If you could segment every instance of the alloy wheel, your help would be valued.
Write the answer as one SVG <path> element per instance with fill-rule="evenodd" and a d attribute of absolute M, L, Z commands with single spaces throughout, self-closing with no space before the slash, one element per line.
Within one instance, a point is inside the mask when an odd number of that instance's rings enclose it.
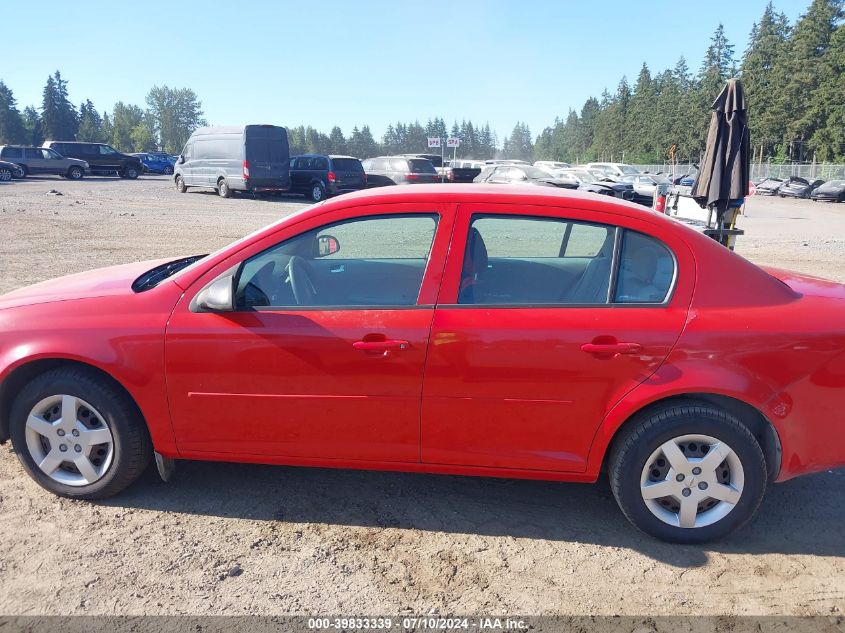
<path fill-rule="evenodd" d="M 35 463 L 42 472 L 56 482 L 70 486 L 85 486 L 96 482 L 104 476 L 114 460 L 114 441 L 111 430 L 100 413 L 84 400 L 68 394 L 48 396 L 33 407 L 27 419 L 25 429 L 26 447 Z"/>
<path fill-rule="evenodd" d="M 745 482 L 745 473 L 740 459 L 731 447 L 714 437 L 696 434 L 679 436 L 662 443 L 646 460 L 641 476 L 640 489 L 643 501 L 652 514 L 668 525 L 683 528 L 698 528 L 714 524 L 729 514 L 740 500 Z"/>

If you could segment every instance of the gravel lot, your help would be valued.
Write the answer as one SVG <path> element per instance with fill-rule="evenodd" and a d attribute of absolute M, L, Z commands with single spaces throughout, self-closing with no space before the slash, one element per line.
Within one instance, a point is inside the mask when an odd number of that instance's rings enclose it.
<path fill-rule="evenodd" d="M 773 487 L 756 522 L 728 540 L 704 547 L 665 545 L 637 533 L 618 511 L 606 483 L 586 485 L 315 469 L 180 462 L 173 482 L 163 485 L 152 470 L 119 497 L 103 503 L 75 502 L 52 497 L 25 476 L 8 444 L 0 452 L 0 614 L 359 614 L 429 612 L 524 614 L 841 614 L 845 607 L 845 471 L 826 472 Z M 177 194 L 165 178 L 147 177 L 134 181 L 92 177 L 79 182 L 48 178 L 0 184 L 0 292 L 66 273 L 134 260 L 209 252 L 304 205 L 301 198 L 222 200 L 212 193 Z M 754 197 L 739 225 L 749 234 L 738 239 L 738 251 L 754 261 L 845 281 L 845 206 Z M 65 195 L 45 195 L 53 187 Z"/>

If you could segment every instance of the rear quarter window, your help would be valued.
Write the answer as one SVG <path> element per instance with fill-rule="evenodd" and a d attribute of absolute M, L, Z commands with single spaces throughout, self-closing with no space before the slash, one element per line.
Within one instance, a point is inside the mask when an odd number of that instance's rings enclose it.
<path fill-rule="evenodd" d="M 23 152 L 22 148 L 17 148 L 7 147 L 0 150 L 0 158 L 9 159 L 18 158 L 22 158 Z"/>

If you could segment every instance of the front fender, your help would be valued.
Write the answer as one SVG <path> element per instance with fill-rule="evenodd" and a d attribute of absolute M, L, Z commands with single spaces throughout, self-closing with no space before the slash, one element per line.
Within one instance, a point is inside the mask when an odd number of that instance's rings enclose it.
<path fill-rule="evenodd" d="M 164 333 L 170 310 L 161 306 L 174 305 L 182 291 L 174 284 L 165 284 L 166 288 L 153 289 L 159 291 L 128 296 L 91 298 L 17 307 L 0 312 L 0 387 L 16 372 L 34 362 L 49 360 L 68 361 L 88 365 L 106 373 L 123 387 L 136 402 L 147 424 L 156 450 L 164 454 L 176 455 L 176 446 L 170 417 L 164 372 Z"/>

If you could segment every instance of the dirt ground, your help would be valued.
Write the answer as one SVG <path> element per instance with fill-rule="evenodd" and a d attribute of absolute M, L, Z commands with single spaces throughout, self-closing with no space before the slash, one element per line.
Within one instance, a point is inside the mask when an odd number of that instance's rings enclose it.
<path fill-rule="evenodd" d="M 572 614 L 841 614 L 845 607 L 845 471 L 826 472 L 772 487 L 757 521 L 725 541 L 703 547 L 664 545 L 634 531 L 618 510 L 606 483 L 587 485 L 317 469 L 179 462 L 174 482 L 162 484 L 152 470 L 126 492 L 104 503 L 75 502 L 52 497 L 25 476 L 8 444 L 0 448 L 0 614 L 392 614 L 423 613 Z M 76 183 L 50 177 L 0 185 L 0 292 L 58 275 L 133 260 L 209 252 L 304 205 L 301 198 L 223 200 L 211 193 L 177 194 L 164 178 L 147 177 L 134 181 L 92 177 Z M 752 260 L 845 281 L 845 206 L 755 197 L 749 202 L 737 251 Z"/>

